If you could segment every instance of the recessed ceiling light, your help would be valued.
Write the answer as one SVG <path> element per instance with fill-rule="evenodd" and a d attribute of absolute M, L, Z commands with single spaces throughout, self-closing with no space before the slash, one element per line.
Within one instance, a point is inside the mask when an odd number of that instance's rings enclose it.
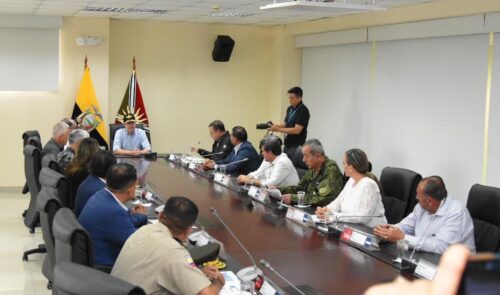
<path fill-rule="evenodd" d="M 136 13 L 155 14 L 163 14 L 167 13 L 167 10 L 155 9 L 150 9 L 130 8 L 108 7 L 89 7 L 84 7 L 83 11 L 97 12 L 110 13 L 108 12 L 117 13 Z"/>
<path fill-rule="evenodd" d="M 210 16 L 215 17 L 246 17 L 254 15 L 254 14 L 249 13 L 233 12 L 228 11 L 224 11 L 222 12 L 214 12 L 210 14 Z"/>

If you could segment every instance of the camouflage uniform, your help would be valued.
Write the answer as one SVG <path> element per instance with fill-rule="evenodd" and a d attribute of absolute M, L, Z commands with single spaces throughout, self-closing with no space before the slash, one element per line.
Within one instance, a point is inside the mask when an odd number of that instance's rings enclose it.
<path fill-rule="evenodd" d="M 326 158 L 326 160 L 323 164 L 319 173 L 309 169 L 300 181 L 298 185 L 285 187 L 280 189 L 282 194 L 291 194 L 292 203 L 297 203 L 298 198 L 296 193 L 299 191 L 305 191 L 305 205 L 325 206 L 334 200 L 339 194 L 344 187 L 343 176 L 338 166 L 334 160 Z"/>
<path fill-rule="evenodd" d="M 67 147 L 64 151 L 60 152 L 57 157 L 57 161 L 59 165 L 60 169 L 60 171 L 64 173 L 64 172 L 69 165 L 73 159 L 75 155 L 74 151 L 69 147 Z"/>

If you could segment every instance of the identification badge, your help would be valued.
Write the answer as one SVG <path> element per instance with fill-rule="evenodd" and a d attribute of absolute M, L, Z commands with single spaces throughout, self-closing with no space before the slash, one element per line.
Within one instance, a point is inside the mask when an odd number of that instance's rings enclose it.
<path fill-rule="evenodd" d="M 190 255 L 186 255 L 185 257 L 186 265 L 190 267 L 195 268 L 197 267 L 192 258 Z"/>

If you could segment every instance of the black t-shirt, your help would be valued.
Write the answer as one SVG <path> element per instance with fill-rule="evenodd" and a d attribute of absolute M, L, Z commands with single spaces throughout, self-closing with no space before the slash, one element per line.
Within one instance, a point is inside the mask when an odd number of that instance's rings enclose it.
<path fill-rule="evenodd" d="M 285 122 L 286 123 L 285 127 L 290 128 L 295 127 L 296 124 L 303 126 L 301 133 L 296 135 L 289 134 L 285 135 L 284 146 L 296 146 L 303 145 L 306 140 L 307 136 L 307 129 L 310 117 L 309 109 L 301 102 L 296 108 L 289 106 L 286 113 Z"/>

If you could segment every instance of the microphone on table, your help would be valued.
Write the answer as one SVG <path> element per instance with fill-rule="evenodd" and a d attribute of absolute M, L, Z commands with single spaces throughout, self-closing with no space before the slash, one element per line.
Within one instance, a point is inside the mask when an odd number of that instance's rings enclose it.
<path fill-rule="evenodd" d="M 244 158 L 244 159 L 236 161 L 230 162 L 231 163 L 223 164 L 219 165 L 219 170 L 220 168 L 221 167 L 223 167 L 227 168 L 227 166 L 240 163 L 245 162 L 249 160 L 249 158 Z"/>
<path fill-rule="evenodd" d="M 208 157 L 215 155 L 223 154 L 224 153 L 222 150 L 221 152 L 211 153 L 200 155 L 205 158 Z"/>
<path fill-rule="evenodd" d="M 302 295 L 306 295 L 305 293 L 292 283 L 288 280 L 282 275 L 272 267 L 270 263 L 263 259 L 261 259 L 260 262 L 264 267 L 268 269 L 276 275 L 293 289 Z"/>
<path fill-rule="evenodd" d="M 433 213 L 426 228 L 422 236 L 417 242 L 409 258 L 402 258 L 402 264 L 403 270 L 411 272 L 415 271 L 416 263 L 413 259 L 413 257 L 418 248 L 422 247 L 425 241 L 427 233 L 430 227 L 431 223 L 434 219 L 437 213 L 444 203 L 446 199 L 446 198 L 441 201 L 441 202 L 438 208 L 434 214 Z"/>
<path fill-rule="evenodd" d="M 214 207 L 210 207 L 211 212 L 231 235 L 238 244 L 243 250 L 250 259 L 253 265 L 245 268 L 241 269 L 237 274 L 240 279 L 245 282 L 249 282 L 255 280 L 258 276 L 262 274 L 262 272 L 257 266 L 255 261 L 253 257 L 247 249 L 224 221 Z"/>
<path fill-rule="evenodd" d="M 333 234 L 333 236 L 338 237 L 342 234 L 343 229 L 337 227 L 337 223 L 341 220 L 345 218 L 377 218 L 385 216 L 383 215 L 385 214 L 369 215 L 362 215 L 348 214 L 344 214 L 335 218 L 335 222 L 330 226 L 325 225 L 324 227 L 322 226 L 317 226 L 317 227 L 320 231 Z"/>

